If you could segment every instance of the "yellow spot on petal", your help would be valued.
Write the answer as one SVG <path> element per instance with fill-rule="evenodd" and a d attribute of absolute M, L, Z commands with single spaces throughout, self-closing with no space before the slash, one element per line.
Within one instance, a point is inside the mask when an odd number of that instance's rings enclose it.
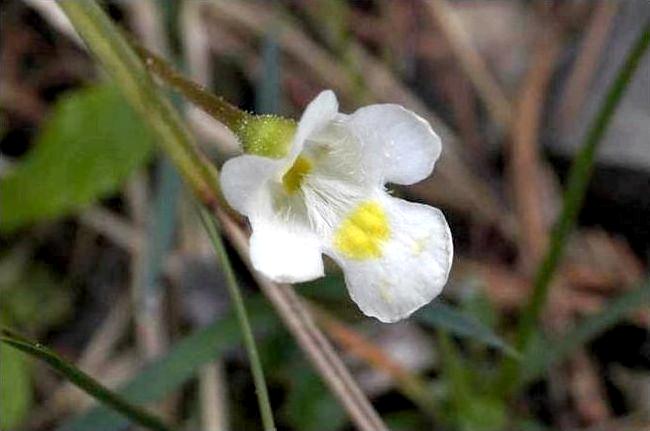
<path fill-rule="evenodd" d="M 427 246 L 431 239 L 431 235 L 428 235 L 425 237 L 417 239 L 413 239 L 412 245 L 411 248 L 412 253 L 414 256 L 418 256 L 422 254 L 425 250 Z"/>
<path fill-rule="evenodd" d="M 385 242 L 390 236 L 390 231 L 386 215 L 382 207 L 377 202 L 371 201 L 361 203 L 343 220 L 335 233 L 333 242 L 335 247 L 348 258 L 360 260 L 382 257 L 382 247 Z"/>
<path fill-rule="evenodd" d="M 392 286 L 391 285 L 387 280 L 384 279 L 380 281 L 379 288 L 380 297 L 387 303 L 390 304 L 392 303 L 392 296 L 388 288 Z"/>
<path fill-rule="evenodd" d="M 284 188 L 287 193 L 292 194 L 299 190 L 305 177 L 312 170 L 313 166 L 311 160 L 303 156 L 298 156 L 293 165 L 284 175 L 282 179 L 282 183 Z"/>

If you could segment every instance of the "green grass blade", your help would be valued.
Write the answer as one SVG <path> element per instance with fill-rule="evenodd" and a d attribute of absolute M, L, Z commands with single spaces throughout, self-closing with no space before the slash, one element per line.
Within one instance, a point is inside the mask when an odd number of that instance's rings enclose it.
<path fill-rule="evenodd" d="M 602 311 L 591 316 L 585 318 L 566 334 L 559 339 L 542 342 L 535 348 L 531 348 L 531 353 L 527 355 L 526 368 L 522 373 L 523 383 L 530 382 L 539 377 L 552 366 L 566 358 L 578 348 L 588 343 L 600 334 L 626 317 L 634 310 L 650 306 L 650 279 L 646 279 L 640 286 L 621 295 L 603 307 Z"/>
<path fill-rule="evenodd" d="M 280 105 L 282 99 L 281 90 L 281 72 L 280 49 L 276 40 L 277 35 L 277 31 L 272 30 L 264 36 L 262 43 L 262 67 L 263 73 L 257 83 L 256 100 L 256 111 L 260 113 L 273 114 L 278 114 L 281 112 Z"/>
<path fill-rule="evenodd" d="M 472 317 L 460 312 L 456 308 L 444 303 L 437 301 L 424 308 L 414 315 L 415 319 L 423 324 L 434 328 L 441 329 L 458 336 L 471 338 L 502 351 L 508 355 L 518 359 L 520 355 L 500 337 L 494 333 L 491 329 Z"/>
<path fill-rule="evenodd" d="M 68 362 L 49 349 L 39 344 L 28 341 L 24 337 L 17 338 L 13 337 L 11 332 L 3 330 L 0 336 L 0 341 L 29 355 L 45 362 L 82 390 L 100 402 L 114 410 L 119 412 L 133 423 L 154 431 L 169 431 L 173 430 L 166 425 L 158 418 L 139 407 L 129 402 L 119 395 L 109 390 L 91 377 Z"/>
<path fill-rule="evenodd" d="M 551 235 L 548 249 L 535 275 L 533 283 L 533 291 L 528 304 L 522 312 L 518 326 L 515 344 L 515 349 L 524 352 L 537 330 L 538 320 L 547 298 L 550 284 L 563 254 L 568 237 L 574 226 L 590 179 L 597 148 L 629 83 L 638 65 L 650 42 L 650 24 L 647 23 L 627 56 L 614 81 L 609 88 L 604 101 L 588 130 L 583 143 L 570 169 L 562 209 Z M 501 392 L 508 395 L 518 385 L 520 374 L 520 363 L 509 358 L 503 363 L 499 387 Z"/>
<path fill-rule="evenodd" d="M 160 400 L 194 376 L 197 369 L 238 344 L 241 340 L 237 318 L 233 313 L 188 336 L 174 345 L 167 354 L 144 369 L 119 391 L 119 395 L 134 403 L 146 403 Z M 123 428 L 127 423 L 124 417 L 103 406 L 99 406 L 71 420 L 57 429 L 57 431 L 115 431 Z M 271 328 L 278 327 L 278 321 L 267 304 L 260 296 L 246 302 L 252 314 L 251 323 L 257 327 Z"/>
<path fill-rule="evenodd" d="M 260 412 L 263 422 L 265 431 L 273 431 L 276 429 L 274 423 L 273 414 L 267 389 L 262 365 L 256 346 L 254 337 L 244 302 L 236 277 L 220 235 L 217 229 L 216 223 L 209 213 L 204 209 L 200 209 L 200 217 L 205 229 L 209 236 L 215 251 L 218 260 L 221 267 L 224 272 L 228 289 L 238 320 L 251 366 Z"/>

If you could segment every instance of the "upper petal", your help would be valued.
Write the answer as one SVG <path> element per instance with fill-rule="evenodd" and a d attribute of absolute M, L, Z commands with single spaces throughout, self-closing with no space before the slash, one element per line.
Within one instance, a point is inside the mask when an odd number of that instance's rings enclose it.
<path fill-rule="evenodd" d="M 284 159 L 279 160 L 253 155 L 244 155 L 229 160 L 222 166 L 220 177 L 221 188 L 225 198 L 232 208 L 245 215 L 250 215 L 255 211 L 255 207 L 259 205 L 262 193 L 268 193 L 267 186 L 268 181 L 280 175 L 285 166 L 286 162 Z"/>
<path fill-rule="evenodd" d="M 305 140 L 312 134 L 319 131 L 335 118 L 338 112 L 338 102 L 336 96 L 332 90 L 324 90 L 317 97 L 310 102 L 303 113 L 298 125 L 294 138 L 290 155 L 292 160 L 302 151 Z"/>
<path fill-rule="evenodd" d="M 393 322 L 407 317 L 419 308 L 427 304 L 440 293 L 447 280 L 453 256 L 453 246 L 450 231 L 443 214 L 435 208 L 390 197 L 385 194 L 373 201 L 382 208 L 383 215 L 367 214 L 366 228 L 362 219 L 352 220 L 355 225 L 353 233 L 357 238 L 351 238 L 349 243 L 337 240 L 336 236 L 326 251 L 343 269 L 347 286 L 351 297 L 365 314 L 376 318 L 383 322 Z M 374 241 L 372 237 L 362 237 L 363 230 L 379 239 Z M 355 245 L 359 247 L 357 251 L 349 249 Z M 342 221 L 342 227 L 352 219 Z M 383 217 L 387 227 L 382 227 Z"/>
<path fill-rule="evenodd" d="M 251 222 L 253 232 L 250 241 L 251 262 L 255 268 L 273 281 L 285 283 L 291 283 L 309 281 L 324 275 L 321 241 L 308 227 L 298 223 L 286 223 L 276 218 L 270 218 L 252 217 Z"/>
<path fill-rule="evenodd" d="M 441 152 L 441 141 L 428 122 L 413 112 L 395 104 L 377 104 L 361 108 L 348 117 L 348 126 L 363 144 L 364 161 L 370 169 L 377 169 L 384 182 L 408 185 L 422 180 L 429 176 Z"/>

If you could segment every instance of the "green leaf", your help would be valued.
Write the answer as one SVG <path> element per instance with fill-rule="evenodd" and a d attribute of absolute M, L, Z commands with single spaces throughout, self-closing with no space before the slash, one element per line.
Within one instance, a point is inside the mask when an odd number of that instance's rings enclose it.
<path fill-rule="evenodd" d="M 155 431 L 172 431 L 164 424 L 157 418 L 141 408 L 130 403 L 120 396 L 109 390 L 73 365 L 69 363 L 52 351 L 41 345 L 30 341 L 5 329 L 0 332 L 0 342 L 12 347 L 46 363 L 59 372 L 72 383 L 100 402 L 122 413 L 134 423 Z"/>
<path fill-rule="evenodd" d="M 458 429 L 470 431 L 494 431 L 503 429 L 506 422 L 506 409 L 503 401 L 480 393 L 477 383 L 474 379 L 473 370 L 462 357 L 457 347 L 444 330 L 439 331 L 438 345 L 442 360 L 442 375 L 448 388 L 448 400 L 449 408 L 445 409 L 445 419 L 455 424 Z"/>
<path fill-rule="evenodd" d="M 161 399 L 193 376 L 196 369 L 222 355 L 228 348 L 232 348 L 240 342 L 240 333 L 238 321 L 233 313 L 215 322 L 178 342 L 167 355 L 148 366 L 118 392 L 120 396 L 133 403 L 143 404 Z M 99 406 L 61 426 L 57 431 L 111 431 L 121 429 L 127 425 L 127 419 L 104 406 Z M 247 301 L 251 319 L 251 324 L 255 327 L 271 328 L 280 326 L 278 321 L 262 297 Z"/>
<path fill-rule="evenodd" d="M 561 338 L 554 340 L 540 340 L 533 344 L 526 353 L 524 362 L 526 366 L 522 374 L 523 383 L 530 382 L 539 377 L 552 366 L 566 358 L 578 348 L 584 346 L 600 334 L 626 317 L 633 311 L 650 305 L 650 279 L 646 279 L 640 286 L 621 295 L 605 306 L 600 312 L 585 318 Z"/>
<path fill-rule="evenodd" d="M 283 408 L 283 412 L 287 420 L 295 429 L 303 431 L 335 431 L 341 429 L 346 422 L 346 415 L 337 402 L 324 386 L 321 379 L 304 363 L 297 367 L 292 367 L 291 376 L 291 384 L 287 400 Z"/>
<path fill-rule="evenodd" d="M 9 231 L 41 220 L 54 218 L 70 214 L 100 198 L 114 193 L 128 176 L 146 160 L 151 148 L 151 135 L 114 86 L 101 85 L 83 89 L 67 95 L 57 102 L 51 115 L 36 138 L 34 147 L 11 173 L 0 181 L 0 230 Z"/>
<path fill-rule="evenodd" d="M 0 279 L 0 290 L 2 294 L 2 301 L 0 301 L 0 313 L 6 316 L 12 325 L 30 333 L 38 332 L 61 322 L 68 316 L 72 306 L 72 291 L 67 284 L 58 281 L 47 267 L 39 264 L 34 264 L 23 269 L 17 278 L 5 284 Z"/>
<path fill-rule="evenodd" d="M 502 400 L 494 398 L 472 394 L 467 401 L 460 408 L 457 412 L 456 418 L 459 429 L 467 431 L 496 431 L 503 430 L 507 422 L 507 412 L 506 407 Z"/>
<path fill-rule="evenodd" d="M 428 326 L 435 328 L 440 328 L 458 336 L 471 338 L 498 349 L 511 356 L 518 357 L 518 353 L 488 327 L 472 317 L 460 312 L 456 308 L 442 302 L 437 301 L 423 308 L 414 315 L 415 319 Z"/>
<path fill-rule="evenodd" d="M 24 356 L 19 352 L 0 343 L 0 429 L 16 429 L 26 417 L 33 403 L 33 396 L 29 368 Z"/>

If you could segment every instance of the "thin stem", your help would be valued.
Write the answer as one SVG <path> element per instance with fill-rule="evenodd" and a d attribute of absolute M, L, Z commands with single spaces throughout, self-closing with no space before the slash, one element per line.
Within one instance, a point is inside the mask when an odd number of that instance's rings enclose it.
<path fill-rule="evenodd" d="M 171 87 L 175 89 L 197 106 L 236 133 L 245 121 L 251 117 L 251 115 L 230 104 L 224 99 L 209 92 L 202 86 L 193 81 L 186 78 L 172 67 L 169 63 L 140 44 L 132 40 L 131 45 L 142 60 L 148 70 Z"/>
<path fill-rule="evenodd" d="M 258 402 L 265 431 L 275 431 L 275 427 L 272 410 L 266 385 L 262 365 L 258 353 L 241 292 L 238 285 L 234 272 L 220 235 L 217 230 L 216 222 L 204 208 L 200 208 L 200 214 L 201 220 L 210 238 L 220 265 L 224 272 L 229 293 L 234 305 L 251 366 Z"/>
<path fill-rule="evenodd" d="M 47 363 L 64 376 L 71 382 L 94 398 L 123 415 L 134 423 L 155 431 L 173 431 L 166 425 L 158 418 L 139 407 L 130 403 L 115 393 L 111 391 L 82 371 L 66 361 L 49 349 L 37 343 L 32 342 L 7 330 L 1 330 L 0 335 L 0 341 L 41 360 Z"/>
<path fill-rule="evenodd" d="M 522 313 L 517 330 L 515 348 L 520 352 L 525 352 L 537 328 L 539 317 L 548 297 L 549 287 L 564 251 L 568 237 L 574 226 L 591 176 L 596 150 L 631 79 L 650 41 L 650 24 L 646 23 L 641 34 L 630 51 L 616 78 L 608 90 L 604 102 L 590 126 L 584 142 L 571 167 L 564 196 L 562 211 L 551 234 L 549 247 L 536 273 L 533 283 L 533 291 L 528 304 Z M 519 385 L 520 363 L 507 357 L 501 372 L 500 388 L 507 395 Z"/>

